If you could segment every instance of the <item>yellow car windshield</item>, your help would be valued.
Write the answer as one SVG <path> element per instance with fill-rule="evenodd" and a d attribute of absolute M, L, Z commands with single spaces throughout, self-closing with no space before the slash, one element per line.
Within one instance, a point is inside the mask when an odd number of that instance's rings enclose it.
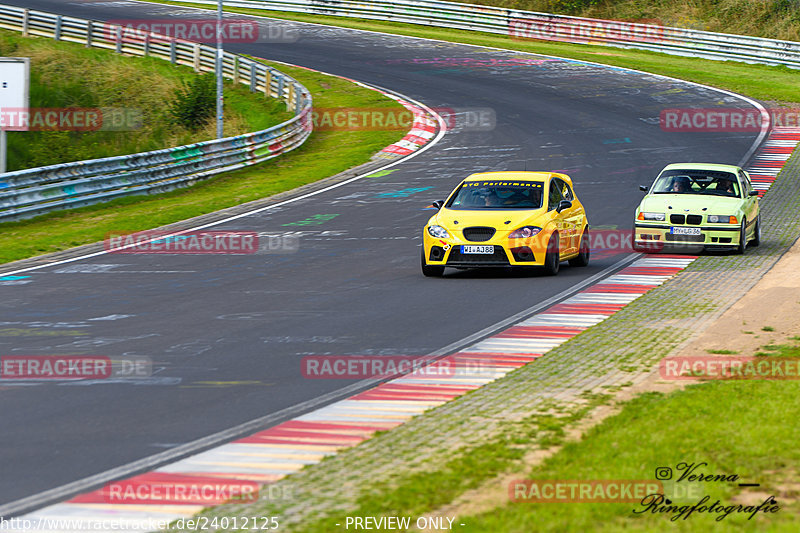
<path fill-rule="evenodd" d="M 452 209 L 474 210 L 487 209 L 539 209 L 542 205 L 543 182 L 515 181 L 514 182 L 483 181 L 479 182 L 464 182 L 445 207 Z"/>

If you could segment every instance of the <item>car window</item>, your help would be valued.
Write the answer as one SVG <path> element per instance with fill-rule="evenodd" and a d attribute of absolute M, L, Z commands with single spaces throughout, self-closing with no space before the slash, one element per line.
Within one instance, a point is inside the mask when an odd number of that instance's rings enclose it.
<path fill-rule="evenodd" d="M 452 209 L 475 210 L 490 209 L 537 209 L 542 207 L 542 197 L 543 183 L 528 181 L 510 181 L 488 180 L 486 181 L 473 181 L 463 183 L 444 207 Z"/>
<path fill-rule="evenodd" d="M 704 195 L 740 197 L 740 182 L 735 173 L 724 171 L 698 170 L 688 169 L 673 169 L 663 172 L 657 179 L 651 191 L 655 194 L 675 194 Z"/>
<path fill-rule="evenodd" d="M 564 180 L 558 179 L 559 185 L 562 195 L 563 199 L 572 202 L 574 201 L 574 197 L 570 187 Z"/>
<path fill-rule="evenodd" d="M 752 189 L 752 185 L 748 176 L 746 172 L 740 170 L 739 174 L 741 182 L 743 186 L 744 192 L 745 197 L 749 194 Z"/>
<path fill-rule="evenodd" d="M 558 206 L 561 200 L 563 199 L 559 184 L 564 184 L 556 178 L 555 178 L 550 181 L 548 200 L 548 211 L 555 210 Z"/>

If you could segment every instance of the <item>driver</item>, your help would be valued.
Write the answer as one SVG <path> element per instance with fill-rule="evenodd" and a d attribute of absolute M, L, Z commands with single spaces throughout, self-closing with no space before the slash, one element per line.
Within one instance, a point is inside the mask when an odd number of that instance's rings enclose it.
<path fill-rule="evenodd" d="M 678 176 L 673 178 L 670 190 L 670 192 L 677 193 L 683 193 L 691 191 L 691 186 L 689 178 L 685 176 Z"/>

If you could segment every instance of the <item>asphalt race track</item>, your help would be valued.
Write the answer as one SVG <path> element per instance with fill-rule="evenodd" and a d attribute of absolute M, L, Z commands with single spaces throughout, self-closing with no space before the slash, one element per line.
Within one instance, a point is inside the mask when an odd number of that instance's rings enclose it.
<path fill-rule="evenodd" d="M 422 355 L 432 353 L 555 295 L 620 260 L 611 254 L 582 269 L 563 266 L 557 278 L 496 272 L 452 272 L 443 279 L 424 279 L 419 270 L 420 231 L 432 211 L 424 209 L 431 201 L 442 198 L 465 176 L 476 171 L 516 169 L 566 171 L 574 179 L 576 192 L 587 207 L 590 224 L 630 228 L 633 210 L 641 197 L 636 185 L 648 182 L 668 162 L 697 161 L 742 164 L 757 136 L 753 133 L 673 133 L 660 130 L 658 119 L 661 109 L 685 107 L 752 107 L 747 102 L 716 91 L 641 73 L 531 55 L 320 26 L 280 22 L 298 28 L 300 39 L 293 43 L 228 44 L 227 49 L 322 70 L 394 90 L 429 106 L 453 108 L 458 112 L 486 110 L 493 120 L 477 127 L 460 123 L 432 148 L 380 177 L 363 179 L 305 199 L 213 228 L 299 236 L 297 253 L 244 255 L 107 255 L 32 271 L 28 283 L 0 286 L 0 329 L 22 332 L 0 336 L 0 355 L 143 356 L 154 360 L 154 375 L 149 379 L 76 382 L 1 383 L 3 443 L 0 449 L 0 505 L 113 468 L 344 388 L 353 381 L 303 379 L 300 369 L 301 356 L 331 354 Z M 99 20 L 173 17 L 193 10 L 135 2 L 16 0 L 7 4 Z"/>

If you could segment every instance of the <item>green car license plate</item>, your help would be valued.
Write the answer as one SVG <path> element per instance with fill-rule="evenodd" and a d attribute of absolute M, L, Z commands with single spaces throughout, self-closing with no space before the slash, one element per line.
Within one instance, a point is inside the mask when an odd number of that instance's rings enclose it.
<path fill-rule="evenodd" d="M 676 235 L 701 235 L 701 228 L 679 227 L 671 227 L 671 234 Z"/>

